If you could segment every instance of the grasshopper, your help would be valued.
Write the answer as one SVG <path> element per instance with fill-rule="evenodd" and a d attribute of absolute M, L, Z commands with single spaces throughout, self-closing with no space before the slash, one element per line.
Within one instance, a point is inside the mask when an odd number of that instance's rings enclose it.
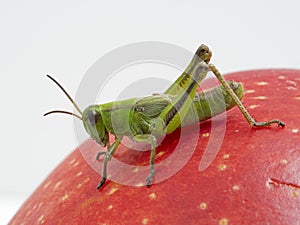
<path fill-rule="evenodd" d="M 206 120 L 231 108 L 236 105 L 249 123 L 251 127 L 264 127 L 273 124 L 284 127 L 284 123 L 277 119 L 270 120 L 265 122 L 256 122 L 254 118 L 250 115 L 242 103 L 241 100 L 244 95 L 244 89 L 241 83 L 232 81 L 226 82 L 223 77 L 214 65 L 209 63 L 212 55 L 212 53 L 206 45 L 201 45 L 196 52 L 189 65 L 174 83 L 163 93 L 141 98 L 134 98 L 97 105 L 93 105 L 89 106 L 82 112 L 78 106 L 61 85 L 53 78 L 49 75 L 47 75 L 64 93 L 78 111 L 80 115 L 62 110 L 53 110 L 43 115 L 45 116 L 54 113 L 63 113 L 72 115 L 82 120 L 85 129 L 91 138 L 103 147 L 107 147 L 107 151 L 101 151 L 96 156 L 97 161 L 104 154 L 102 173 L 102 177 L 96 189 L 99 189 L 103 186 L 107 178 L 107 164 L 116 151 L 121 142 L 123 137 L 126 136 L 138 143 L 147 143 L 151 145 L 150 166 L 150 172 L 146 179 L 146 186 L 150 186 L 155 173 L 154 165 L 157 143 L 157 139 L 168 133 L 172 132 L 181 126 Z M 199 84 L 206 76 L 210 70 L 216 77 L 220 81 L 220 85 L 212 89 L 199 93 L 196 92 Z M 112 144 L 109 140 L 109 134 L 116 136 Z M 224 104 L 224 100 L 226 109 L 218 108 L 218 104 Z M 191 116 L 191 109 L 196 113 L 196 117 Z M 124 122 L 126 115 L 130 115 L 128 121 Z M 117 116 L 112 119 L 112 113 L 117 113 Z M 213 110 L 208 106 L 214 106 Z"/>

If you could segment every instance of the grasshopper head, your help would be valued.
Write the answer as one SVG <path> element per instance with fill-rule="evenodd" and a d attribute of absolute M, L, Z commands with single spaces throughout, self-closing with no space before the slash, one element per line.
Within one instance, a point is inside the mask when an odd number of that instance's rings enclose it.
<path fill-rule="evenodd" d="M 102 116 L 98 107 L 95 105 L 89 106 L 83 113 L 73 99 L 62 86 L 59 82 L 49 75 L 46 76 L 53 81 L 64 93 L 79 113 L 79 115 L 71 112 L 60 110 L 53 110 L 48 112 L 43 115 L 46 116 L 55 113 L 61 113 L 71 115 L 83 121 L 84 126 L 87 132 L 93 140 L 94 140 L 102 146 L 104 146 L 104 147 L 108 144 L 109 138 L 108 132 L 103 122 Z"/>
<path fill-rule="evenodd" d="M 82 115 L 82 118 L 85 129 L 92 139 L 94 140 L 102 146 L 104 147 L 108 144 L 109 138 L 108 132 L 103 122 L 102 116 L 99 109 L 99 106 L 93 105 L 85 109 Z"/>

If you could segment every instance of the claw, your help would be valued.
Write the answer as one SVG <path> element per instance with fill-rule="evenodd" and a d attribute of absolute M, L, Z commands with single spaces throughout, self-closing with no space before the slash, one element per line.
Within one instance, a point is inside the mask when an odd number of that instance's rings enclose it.
<path fill-rule="evenodd" d="M 104 176 L 98 185 L 97 188 L 98 190 L 103 186 L 106 181 L 106 179 Z"/>
<path fill-rule="evenodd" d="M 270 125 L 274 123 L 278 124 L 279 127 L 285 127 L 285 124 L 279 120 L 275 119 L 276 120 L 272 120 L 265 122 L 256 122 L 252 125 L 258 127 L 272 126 Z"/>
<path fill-rule="evenodd" d="M 146 180 L 146 186 L 149 187 L 151 186 L 151 178 L 148 177 Z"/>
<path fill-rule="evenodd" d="M 106 153 L 106 151 L 102 151 L 98 152 L 96 156 L 96 160 L 99 160 L 100 156 Z"/>
<path fill-rule="evenodd" d="M 152 180 L 154 175 L 154 171 L 151 171 L 146 180 L 146 185 L 147 187 L 151 186 Z"/>

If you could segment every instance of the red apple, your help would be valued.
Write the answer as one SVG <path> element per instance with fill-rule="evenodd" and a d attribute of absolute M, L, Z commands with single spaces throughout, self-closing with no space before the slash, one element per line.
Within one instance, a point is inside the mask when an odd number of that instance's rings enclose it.
<path fill-rule="evenodd" d="M 217 224 L 221 225 L 230 224 L 300 224 L 300 95 L 300 70 L 260 70 L 234 73 L 226 76 L 227 80 L 232 79 L 242 82 L 247 91 L 243 101 L 245 105 L 253 116 L 260 121 L 277 118 L 285 122 L 287 127 L 281 128 L 274 125 L 270 128 L 252 129 L 245 120 L 240 112 L 236 107 L 227 113 L 226 133 L 221 148 L 213 162 L 205 171 L 199 171 L 199 164 L 209 139 L 211 122 L 201 123 L 200 133 L 185 133 L 183 151 L 189 149 L 192 138 L 199 137 L 196 149 L 187 164 L 172 177 L 149 187 L 124 185 L 108 180 L 101 190 L 97 192 L 96 187 L 101 177 L 83 158 L 81 152 L 77 149 L 68 156 L 46 179 L 23 205 L 11 221 L 10 225 L 29 224 L 117 224 L 164 224 Z M 150 151 L 136 152 L 122 146 L 118 149 L 117 158 L 129 164 L 148 165 Z M 167 136 L 157 151 L 157 161 L 167 159 L 175 148 L 180 130 Z M 92 140 L 88 140 L 80 146 L 81 151 L 92 153 L 97 152 L 99 147 Z M 108 174 L 118 170 L 117 166 L 109 166 Z M 175 157 L 171 160 L 181 160 Z M 98 166 L 96 161 L 93 166 Z"/>

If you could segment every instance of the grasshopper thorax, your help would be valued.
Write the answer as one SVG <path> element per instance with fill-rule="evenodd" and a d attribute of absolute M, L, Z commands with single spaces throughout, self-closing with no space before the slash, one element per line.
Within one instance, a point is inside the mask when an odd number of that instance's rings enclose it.
<path fill-rule="evenodd" d="M 98 105 L 92 105 L 88 107 L 83 111 L 82 118 L 85 130 L 86 130 L 90 137 L 102 146 L 104 147 L 108 144 L 109 140 L 109 135 L 104 123 L 103 122 L 102 116 Z"/>

